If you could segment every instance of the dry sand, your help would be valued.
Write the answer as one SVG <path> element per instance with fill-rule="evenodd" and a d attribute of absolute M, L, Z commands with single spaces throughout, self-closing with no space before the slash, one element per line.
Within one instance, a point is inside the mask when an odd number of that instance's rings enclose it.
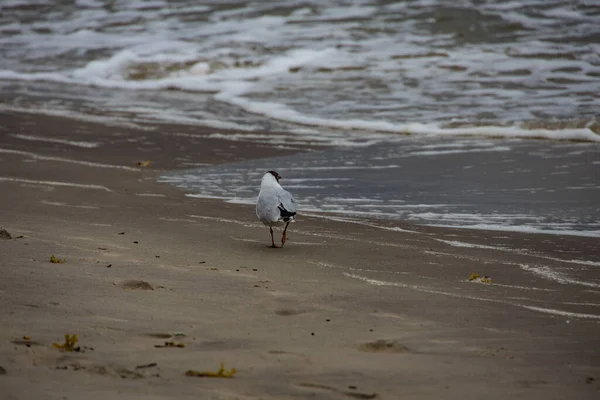
<path fill-rule="evenodd" d="M 600 349 L 599 288 L 549 280 L 517 265 L 562 265 L 570 259 L 594 260 L 600 252 L 598 239 L 425 228 L 403 224 L 405 231 L 391 230 L 383 221 L 361 224 L 300 216 L 283 249 L 269 249 L 269 230 L 257 223 L 252 207 L 188 198 L 181 191 L 155 181 L 161 172 L 195 163 L 211 163 L 282 154 L 278 150 L 205 138 L 206 130 L 167 126 L 151 132 L 43 116 L 2 114 L 0 126 L 0 223 L 14 239 L 0 239 L 0 391 L 2 399 L 159 399 L 178 398 L 211 399 L 454 399 L 597 399 L 600 395 Z M 61 143 L 19 139 L 14 134 L 92 141 L 111 138 L 93 150 Z M 186 377 L 187 369 L 216 371 L 221 363 L 238 371 L 233 379 Z M 81 352 L 60 352 L 51 343 L 63 341 L 64 333 L 77 334 Z M 467 282 L 471 271 L 492 275 L 493 285 Z M 153 160 L 151 168 L 136 168 L 136 160 Z M 484 247 L 491 245 L 522 249 L 518 253 Z M 186 347 L 158 348 L 166 341 L 181 343 Z M 52 254 L 67 261 L 61 265 L 48 262 Z M 458 247 L 456 242 L 481 245 L 477 247 Z M 585 272 L 597 279 L 597 266 Z M 174 131 L 194 134 L 173 136 Z M 541 303 L 546 310 L 531 309 Z"/>

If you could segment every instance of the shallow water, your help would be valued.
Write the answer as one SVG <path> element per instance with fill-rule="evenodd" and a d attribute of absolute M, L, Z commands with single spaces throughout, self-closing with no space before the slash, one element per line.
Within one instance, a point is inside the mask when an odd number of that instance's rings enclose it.
<path fill-rule="evenodd" d="M 593 2 L 553 1 L 461 1 L 421 0 L 400 2 L 378 1 L 215 1 L 95 1 L 7 0 L 0 3 L 0 78 L 4 106 L 122 114 L 141 120 L 193 123 L 249 130 L 292 130 L 297 136 L 324 135 L 328 129 L 358 129 L 363 136 L 374 131 L 445 135 L 470 134 L 502 136 L 530 136 L 598 140 L 597 107 L 600 90 L 600 7 Z"/>
<path fill-rule="evenodd" d="M 328 150 L 276 160 L 260 161 L 174 174 L 168 179 L 198 195 L 224 198 L 229 201 L 252 202 L 260 174 L 275 167 L 285 176 L 284 184 L 297 195 L 306 212 L 319 211 L 402 220 L 441 225 L 598 235 L 600 126 L 597 121 L 600 87 L 600 7 L 593 2 L 558 0 L 445 2 L 440 0 L 388 1 L 194 1 L 131 0 L 58 2 L 50 0 L 7 0 L 0 2 L 0 109 L 68 116 L 119 125 L 161 130 L 164 122 L 232 129 L 231 134 L 213 133 L 208 136 L 233 141 L 251 141 L 288 149 L 323 148 Z M 537 141 L 518 141 L 514 138 L 543 138 Z M 575 139 L 583 143 L 560 142 L 556 139 Z"/>
<path fill-rule="evenodd" d="M 600 237 L 600 187 L 597 166 L 600 149 L 583 143 L 555 143 L 540 150 L 538 141 L 516 139 L 506 140 L 461 139 L 452 141 L 435 139 L 427 141 L 406 138 L 402 141 L 366 147 L 305 153 L 284 157 L 250 161 L 170 174 L 160 179 L 180 186 L 193 196 L 203 198 L 220 198 L 234 203 L 254 204 L 261 178 L 265 171 L 275 169 L 284 177 L 280 183 L 297 197 L 300 213 L 325 212 L 355 217 L 361 216 L 408 221 L 422 224 L 498 230 L 576 235 Z"/>

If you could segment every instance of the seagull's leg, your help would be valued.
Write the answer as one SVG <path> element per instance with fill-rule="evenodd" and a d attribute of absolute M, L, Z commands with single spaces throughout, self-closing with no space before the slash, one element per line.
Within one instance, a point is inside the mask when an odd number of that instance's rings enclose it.
<path fill-rule="evenodd" d="M 286 233 L 288 226 L 290 222 L 288 221 L 285 228 L 283 232 L 282 239 L 282 243 L 281 247 L 283 247 L 286 241 Z"/>
<path fill-rule="evenodd" d="M 273 234 L 273 230 L 271 226 L 270 228 L 270 232 L 272 240 L 272 245 L 269 247 L 276 248 L 277 248 L 277 247 L 274 242 Z"/>

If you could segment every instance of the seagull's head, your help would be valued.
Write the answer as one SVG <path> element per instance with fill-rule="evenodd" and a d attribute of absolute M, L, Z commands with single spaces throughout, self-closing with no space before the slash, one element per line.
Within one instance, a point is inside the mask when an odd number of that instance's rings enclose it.
<path fill-rule="evenodd" d="M 278 183 L 281 178 L 281 176 L 277 173 L 279 172 L 273 171 L 272 170 L 267 172 L 268 173 L 274 176 Z"/>

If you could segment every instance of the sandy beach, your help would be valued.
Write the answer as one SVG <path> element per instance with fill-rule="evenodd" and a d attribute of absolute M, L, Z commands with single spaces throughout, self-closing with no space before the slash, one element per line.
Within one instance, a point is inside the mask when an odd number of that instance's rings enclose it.
<path fill-rule="evenodd" d="M 214 164 L 299 152 L 206 137 L 217 130 L 165 124 L 153 131 L 57 117 L 4 112 L 0 117 L 0 224 L 13 238 L 0 240 L 0 391 L 3 399 L 305 399 L 508 399 L 596 399 L 600 394 L 600 270 L 597 266 L 600 242 L 597 238 L 436 228 L 379 221 L 349 221 L 333 217 L 301 215 L 291 227 L 284 249 L 270 249 L 268 229 L 257 222 L 253 207 L 187 197 L 184 192 L 156 180 L 162 173 L 199 164 Z M 580 267 L 586 277 L 565 279 L 544 274 L 546 267 Z M 237 371 L 232 379 L 185 376 L 188 370 L 216 372 L 222 364 Z M 51 344 L 64 342 L 64 334 L 77 334 L 79 352 L 60 351 Z M 492 277 L 492 284 L 469 279 L 471 273 Z M 109 138 L 97 147 L 84 147 L 98 138 Z M 152 160 L 150 167 L 138 167 L 137 161 Z M 66 263 L 50 263 L 51 254 Z"/>

